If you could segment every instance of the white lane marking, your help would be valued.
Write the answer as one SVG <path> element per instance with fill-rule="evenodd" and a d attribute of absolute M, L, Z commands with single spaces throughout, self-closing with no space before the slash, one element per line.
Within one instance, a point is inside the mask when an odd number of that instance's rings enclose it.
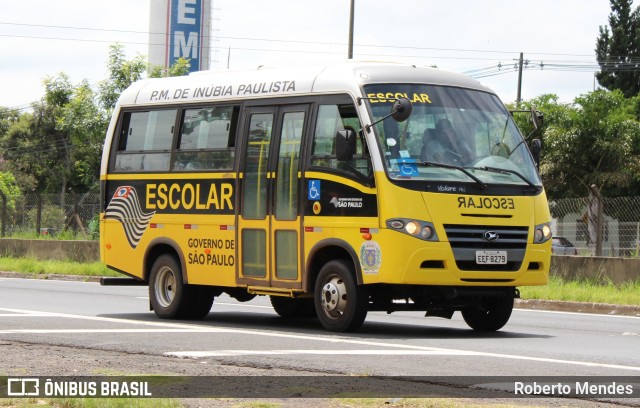
<path fill-rule="evenodd" d="M 0 314 L 0 317 L 46 317 L 50 317 L 50 315 L 43 313 L 31 313 L 27 314 L 23 313 L 8 313 L 4 314 Z"/>
<path fill-rule="evenodd" d="M 514 306 L 514 311 L 516 310 L 520 312 L 542 313 L 555 314 L 563 314 L 584 316 L 591 317 L 604 317 L 619 318 L 640 319 L 640 315 L 626 315 L 604 314 L 591 313 L 579 312 L 555 311 L 549 310 L 539 310 L 535 309 L 515 308 Z"/>
<path fill-rule="evenodd" d="M 74 319 L 93 321 L 137 325 L 168 328 L 187 329 L 192 329 L 196 328 L 205 330 L 220 331 L 227 331 L 227 329 L 220 329 L 203 326 L 192 325 L 181 323 L 176 323 L 157 321 L 148 321 L 134 320 L 96 316 L 90 316 L 69 314 L 53 312 L 35 311 L 22 309 L 4 308 L 0 308 L 0 311 L 4 311 L 12 313 L 24 313 L 25 315 L 36 314 L 46 317 L 54 317 Z"/>
<path fill-rule="evenodd" d="M 161 328 L 157 329 L 26 329 L 4 330 L 0 331 L 0 334 L 85 334 L 108 333 L 208 333 L 215 332 L 215 330 L 197 329 L 174 329 L 166 328 L 164 329 Z"/>
<path fill-rule="evenodd" d="M 0 308 L 0 311 L 19 313 L 41 313 L 53 317 L 57 317 L 114 323 L 127 324 L 190 330 L 201 330 L 205 332 L 227 333 L 269 337 L 293 339 L 323 342 L 334 344 L 363 345 L 373 347 L 384 347 L 392 349 L 408 350 L 439 351 L 445 353 L 464 353 L 469 356 L 477 356 L 494 358 L 562 364 L 636 371 L 640 372 L 640 367 L 580 361 L 567 360 L 507 354 L 471 351 L 412 345 L 408 345 L 361 340 L 357 340 L 345 337 L 316 335 L 305 335 L 266 331 L 226 328 L 215 328 L 194 323 L 190 324 L 180 323 L 154 322 L 141 321 L 104 317 L 75 315 L 60 313 L 35 311 L 19 309 Z M 33 330 L 23 330 L 19 333 L 33 333 Z M 85 333 L 91 333 L 93 329 L 87 329 Z M 56 333 L 55 329 L 46 333 Z M 5 332 L 0 330 L 0 334 Z"/>
<path fill-rule="evenodd" d="M 57 279 L 52 279 L 46 278 L 46 274 L 40 275 L 41 277 L 28 278 L 10 277 L 12 278 L 2 277 L 1 276 L 0 281 L 15 282 L 21 281 L 42 283 L 51 284 L 87 284 L 96 285 L 100 286 L 99 282 L 92 281 L 88 280 L 77 280 L 69 279 L 71 280 Z M 75 275 L 79 277 L 87 278 L 88 279 L 93 277 L 86 275 L 88 276 Z M 55 275 L 54 273 L 49 275 Z"/>
<path fill-rule="evenodd" d="M 205 351 L 190 351 L 168 352 L 162 354 L 175 357 L 190 358 L 219 357 L 232 356 L 255 355 L 384 355 L 388 356 L 411 355 L 474 355 L 467 351 L 459 351 L 451 350 L 447 351 L 441 350 L 389 350 L 367 349 L 354 349 L 322 350 L 314 349 L 310 350 L 298 349 L 292 349 L 288 350 L 227 350 Z"/>

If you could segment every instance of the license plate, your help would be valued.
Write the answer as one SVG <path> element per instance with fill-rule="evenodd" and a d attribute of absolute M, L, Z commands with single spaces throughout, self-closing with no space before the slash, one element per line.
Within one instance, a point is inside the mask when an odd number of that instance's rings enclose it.
<path fill-rule="evenodd" d="M 476 251 L 475 255 L 477 264 L 489 265 L 494 264 L 507 264 L 507 251 Z"/>

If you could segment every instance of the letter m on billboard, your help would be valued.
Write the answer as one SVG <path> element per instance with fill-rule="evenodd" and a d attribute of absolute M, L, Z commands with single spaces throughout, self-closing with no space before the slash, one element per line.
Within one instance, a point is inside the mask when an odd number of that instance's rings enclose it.
<path fill-rule="evenodd" d="M 170 21 L 168 50 L 169 58 L 169 66 L 181 57 L 190 60 L 190 73 L 202 69 L 204 37 L 205 33 L 204 27 L 206 26 L 204 19 L 205 13 L 205 0 L 170 0 Z"/>

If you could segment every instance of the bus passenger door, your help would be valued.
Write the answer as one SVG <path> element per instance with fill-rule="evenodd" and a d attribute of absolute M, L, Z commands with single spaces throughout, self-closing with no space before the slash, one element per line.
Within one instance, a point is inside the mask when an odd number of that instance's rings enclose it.
<path fill-rule="evenodd" d="M 300 156 L 302 137 L 306 127 L 309 109 L 307 105 L 291 105 L 278 108 L 249 108 L 245 128 L 246 141 L 243 159 L 241 197 L 241 209 L 238 221 L 238 234 L 239 242 L 238 253 L 239 269 L 237 282 L 242 285 L 288 289 L 302 289 L 300 234 L 301 225 L 300 214 Z"/>

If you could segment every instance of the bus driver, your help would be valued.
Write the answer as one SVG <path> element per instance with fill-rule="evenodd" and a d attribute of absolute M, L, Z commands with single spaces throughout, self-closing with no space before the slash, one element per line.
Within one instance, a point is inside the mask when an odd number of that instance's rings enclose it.
<path fill-rule="evenodd" d="M 475 158 L 475 154 L 465 141 L 461 138 L 457 137 L 449 120 L 445 118 L 437 120 L 435 129 L 425 129 L 423 136 L 423 146 L 421 159 L 425 161 L 440 163 L 444 164 L 463 165 L 471 163 Z"/>

